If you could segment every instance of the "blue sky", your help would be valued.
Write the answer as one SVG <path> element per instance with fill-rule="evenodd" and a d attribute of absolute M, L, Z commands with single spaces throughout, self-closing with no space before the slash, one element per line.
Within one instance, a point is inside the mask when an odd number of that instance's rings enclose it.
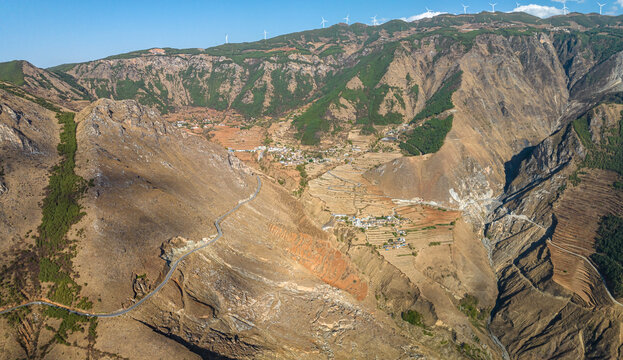
<path fill-rule="evenodd" d="M 102 1 L 82 0 L 0 0 L 0 61 L 19 59 L 27 60 L 40 67 L 46 67 L 64 63 L 86 61 L 135 50 L 157 47 L 170 47 L 181 48 L 214 46 L 224 42 L 225 34 L 229 35 L 230 42 L 256 41 L 262 38 L 264 30 L 268 31 L 268 37 L 320 27 L 321 16 L 328 20 L 328 25 L 339 23 L 348 13 L 352 22 L 370 23 L 370 17 L 376 15 L 380 21 L 401 18 L 412 19 L 421 17 L 427 6 L 434 12 L 462 13 L 461 3 L 469 5 L 468 12 L 478 12 L 491 9 L 487 0 L 439 0 L 435 1 L 361 0 L 332 1 L 320 0 L 311 1 L 289 0 L 240 1 L 188 0 L 169 1 L 155 0 L 106 0 Z M 558 1 L 519 0 L 520 5 L 527 11 L 544 16 L 559 13 L 563 5 Z M 599 8 L 594 0 L 566 1 L 570 11 L 587 12 L 598 12 Z M 604 13 L 619 15 L 623 12 L 623 0 L 605 0 Z M 497 2 L 496 11 L 513 11 L 516 7 L 516 1 L 493 0 Z"/>

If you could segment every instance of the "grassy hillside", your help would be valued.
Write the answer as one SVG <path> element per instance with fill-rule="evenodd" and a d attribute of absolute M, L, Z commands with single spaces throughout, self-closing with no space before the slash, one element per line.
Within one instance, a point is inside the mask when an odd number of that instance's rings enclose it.
<path fill-rule="evenodd" d="M 5 81 L 13 84 L 19 86 L 24 85 L 24 74 L 22 69 L 23 63 L 20 61 L 15 60 L 15 61 L 6 62 L 0 63 L 0 81 Z"/>

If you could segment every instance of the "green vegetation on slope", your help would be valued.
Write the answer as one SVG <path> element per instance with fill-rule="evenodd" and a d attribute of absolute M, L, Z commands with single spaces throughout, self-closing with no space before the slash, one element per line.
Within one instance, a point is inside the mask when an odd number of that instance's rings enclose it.
<path fill-rule="evenodd" d="M 623 111 L 618 125 L 609 129 L 602 129 L 601 136 L 602 140 L 600 144 L 596 144 L 592 141 L 589 129 L 590 113 L 584 115 L 573 122 L 573 127 L 585 148 L 588 150 L 585 159 L 580 165 L 581 167 L 596 168 L 614 171 L 623 176 Z"/>
<path fill-rule="evenodd" d="M 425 108 L 416 115 L 413 120 L 414 121 L 420 120 L 431 116 L 435 116 L 445 111 L 453 108 L 455 106 L 452 102 L 452 94 L 460 87 L 462 71 L 458 71 L 450 76 L 443 84 L 426 102 Z"/>
<path fill-rule="evenodd" d="M 74 172 L 75 164 L 75 154 L 77 149 L 76 134 L 77 125 L 74 120 L 75 113 L 57 113 L 57 118 L 62 126 L 62 131 L 60 135 L 60 142 L 57 147 L 58 152 L 61 157 L 61 162 L 53 168 L 50 176 L 47 195 L 43 202 L 42 211 L 43 216 L 36 241 L 37 249 L 40 258 L 38 280 L 42 283 L 51 283 L 47 296 L 50 300 L 70 306 L 75 306 L 85 310 L 91 308 L 92 304 L 88 299 L 79 295 L 81 288 L 72 277 L 72 258 L 75 254 L 75 246 L 70 246 L 71 242 L 67 238 L 67 233 L 72 225 L 76 223 L 84 215 L 78 201 L 87 189 L 87 182 Z M 81 323 L 88 323 L 89 319 L 60 309 L 48 308 L 45 312 L 47 316 L 62 320 L 55 334 L 55 338 L 58 342 L 67 343 L 67 334 L 82 329 Z"/>
<path fill-rule="evenodd" d="M 62 71 L 57 70 L 51 72 L 66 83 L 72 87 L 71 89 L 75 94 L 79 96 L 83 99 L 91 101 L 94 99 L 83 86 L 80 85 L 74 77 Z"/>
<path fill-rule="evenodd" d="M 163 114 L 168 112 L 168 108 L 165 102 L 167 101 L 166 96 L 168 92 L 159 91 L 161 96 L 156 95 L 152 88 L 146 86 L 144 80 L 135 81 L 127 79 L 119 80 L 116 83 L 115 99 L 120 100 L 131 99 L 135 99 L 140 103 L 144 105 L 157 107 Z M 161 85 L 158 81 L 155 86 Z M 107 95 L 105 93 L 101 95 Z M 161 99 L 162 96 L 165 99 Z"/>
<path fill-rule="evenodd" d="M 601 27 L 599 28 L 591 28 L 590 30 L 582 31 L 573 30 L 569 32 L 556 32 L 554 35 L 554 44 L 557 48 L 561 48 L 565 42 L 581 49 L 587 49 L 591 52 L 596 63 L 600 63 L 608 59 L 613 55 L 623 50 L 623 30 L 619 28 Z"/>
<path fill-rule="evenodd" d="M 84 215 L 78 202 L 87 187 L 86 181 L 74 173 L 75 155 L 77 148 L 75 114 L 67 112 L 63 113 L 58 112 L 56 117 L 62 126 L 59 143 L 57 147 L 61 160 L 51 171 L 46 197 L 43 201 L 41 223 L 38 228 L 38 235 L 32 235 L 36 245 L 34 249 L 22 251 L 16 258 L 15 262 L 2 268 L 1 274 L 0 301 L 1 305 L 14 304 L 24 300 L 24 296 L 18 293 L 22 291 L 37 292 L 47 289 L 47 298 L 56 302 L 86 310 L 92 308 L 92 303 L 85 297 L 80 297 L 81 286 L 72 278 L 74 274 L 72 260 L 76 252 L 76 245 L 66 237 L 70 227 Z M 47 307 L 43 313 L 47 316 L 61 320 L 56 330 L 50 326 L 45 326 L 55 332 L 54 340 L 58 342 L 68 344 L 68 335 L 76 331 L 84 331 L 83 324 L 89 323 L 89 337 L 95 333 L 96 320 L 70 313 L 64 310 Z M 23 309 L 6 315 L 12 325 L 19 324 L 31 310 Z"/>
<path fill-rule="evenodd" d="M 405 321 L 413 325 L 425 328 L 425 324 L 423 322 L 422 315 L 418 312 L 414 310 L 408 310 L 401 313 L 401 318 Z"/>
<path fill-rule="evenodd" d="M 465 294 L 463 298 L 459 301 L 458 309 L 468 317 L 470 321 L 475 327 L 480 328 L 484 327 L 484 322 L 488 312 L 478 307 L 479 299 L 470 294 Z"/>
<path fill-rule="evenodd" d="M 24 85 L 25 81 L 24 80 L 23 65 L 22 61 L 15 60 L 15 61 L 6 62 L 0 63 L 0 81 L 6 81 L 18 86 Z"/>
<path fill-rule="evenodd" d="M 308 99 L 313 89 L 313 83 L 310 75 L 295 73 L 290 79 L 287 72 L 279 69 L 271 71 L 271 81 L 273 88 L 273 94 L 269 107 L 264 111 L 268 114 L 279 114 L 293 108 L 297 108 L 303 106 L 306 99 Z M 289 86 L 290 80 L 294 83 L 296 87 L 293 91 L 290 91 Z"/>
<path fill-rule="evenodd" d="M 296 166 L 296 170 L 298 171 L 300 176 L 299 187 L 294 193 L 296 196 L 300 196 L 302 194 L 306 187 L 308 183 L 309 179 L 308 180 L 308 175 L 305 168 L 305 164 L 300 164 Z"/>
<path fill-rule="evenodd" d="M 59 123 L 63 125 L 63 129 L 60 135 L 61 140 L 57 149 L 62 158 L 61 163 L 55 166 L 49 179 L 48 194 L 44 200 L 42 211 L 43 215 L 41 224 L 39 228 L 39 236 L 36 244 L 53 252 L 62 248 L 66 244 L 63 238 L 71 226 L 78 221 L 83 214 L 77 201 L 86 188 L 86 181 L 74 173 L 75 157 L 77 146 L 75 134 L 77 125 L 74 121 L 74 113 L 61 113 L 57 115 Z"/>
<path fill-rule="evenodd" d="M 380 104 L 389 89 L 387 86 L 377 86 L 394 57 L 395 48 L 399 45 L 396 43 L 386 44 L 382 49 L 360 58 L 357 64 L 338 73 L 329 75 L 326 82 L 320 92 L 320 98 L 314 103 L 302 114 L 295 119 L 294 124 L 298 131 L 299 137 L 303 144 L 310 145 L 317 144 L 320 140 L 321 133 L 329 130 L 331 125 L 328 119 L 328 110 L 331 105 L 342 106 L 339 102 L 340 96 L 355 103 L 358 114 L 358 123 L 366 125 L 379 124 L 398 123 L 402 121 L 401 115 L 392 113 L 383 116 L 378 113 Z M 346 85 L 354 76 L 358 76 L 363 85 L 363 89 L 355 90 L 347 89 Z"/>
<path fill-rule="evenodd" d="M 407 137 L 405 141 L 400 143 L 399 146 L 404 152 L 410 155 L 417 155 L 437 152 L 443 144 L 446 136 L 452 127 L 453 116 L 450 115 L 444 119 L 432 118 L 426 121 L 421 125 L 415 128 Z"/>
<path fill-rule="evenodd" d="M 233 102 L 232 107 L 244 114 L 250 117 L 256 117 L 262 115 L 263 106 L 267 88 L 266 84 L 260 84 L 260 79 L 264 74 L 264 70 L 260 69 L 251 74 L 249 79 L 243 87 L 238 96 Z M 251 100 L 249 102 L 244 100 L 250 95 Z"/>
<path fill-rule="evenodd" d="M 623 296 L 623 218 L 613 215 L 609 215 L 602 218 L 597 233 L 595 245 L 596 249 L 596 253 L 590 256 L 605 279 L 608 287 L 615 297 L 619 298 Z"/>
<path fill-rule="evenodd" d="M 51 111 L 58 112 L 62 110 L 55 105 L 44 99 L 30 94 L 26 92 L 20 88 L 7 83 L 0 83 L 0 89 L 4 90 L 14 95 L 35 103 Z"/>
<path fill-rule="evenodd" d="M 623 111 L 617 126 L 606 129 L 601 128 L 601 142 L 598 144 L 592 141 L 590 130 L 590 122 L 595 113 L 589 112 L 572 122 L 575 131 L 586 150 L 586 158 L 579 164 L 579 168 L 585 167 L 616 171 L 619 175 L 623 175 Z M 607 215 L 601 219 L 595 243 L 596 251 L 591 257 L 606 281 L 608 287 L 615 297 L 623 297 L 623 219 L 615 215 Z M 568 178 L 575 186 L 580 180 L 576 172 Z M 614 188 L 620 187 L 619 182 L 614 182 Z"/>

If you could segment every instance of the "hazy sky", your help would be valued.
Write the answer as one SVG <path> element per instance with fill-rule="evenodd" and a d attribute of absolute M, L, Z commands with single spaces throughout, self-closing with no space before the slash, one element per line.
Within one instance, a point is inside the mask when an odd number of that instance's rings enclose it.
<path fill-rule="evenodd" d="M 205 48 L 223 43 L 227 33 L 231 42 L 255 41 L 262 38 L 264 30 L 268 31 L 268 37 L 320 27 L 321 16 L 329 22 L 327 26 L 340 22 L 348 13 L 352 22 L 371 23 L 371 16 L 377 15 L 380 21 L 401 18 L 416 19 L 426 12 L 426 7 L 435 12 L 463 13 L 462 3 L 469 6 L 468 12 L 478 12 L 491 9 L 486 0 L 438 0 L 434 1 L 362 0 L 331 1 L 319 0 L 304 1 L 292 0 L 237 1 L 233 0 L 180 0 L 176 1 L 112 0 L 0 0 L 0 61 L 19 59 L 27 60 L 40 67 L 47 67 L 64 63 L 86 61 L 135 50 L 157 47 L 189 48 L 194 47 Z M 561 13 L 562 4 L 551 0 L 541 1 L 520 1 L 521 9 L 543 17 Z M 594 0 L 574 1 L 568 0 L 567 5 L 571 11 L 588 12 L 598 12 L 599 8 Z M 604 14 L 608 13 L 618 15 L 622 13 L 623 0 L 609 2 L 604 8 Z M 515 1 L 496 0 L 496 11 L 513 11 L 517 6 Z"/>

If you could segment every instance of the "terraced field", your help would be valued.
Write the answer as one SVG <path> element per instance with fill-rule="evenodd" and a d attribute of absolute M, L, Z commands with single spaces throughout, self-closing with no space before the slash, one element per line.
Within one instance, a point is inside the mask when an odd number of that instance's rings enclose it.
<path fill-rule="evenodd" d="M 616 173 L 600 170 L 591 170 L 579 176 L 581 181 L 578 185 L 567 188 L 562 197 L 556 204 L 554 213 L 558 222 L 551 240 L 552 244 L 548 244 L 554 267 L 554 280 L 566 288 L 576 293 L 590 306 L 608 304 L 610 301 L 601 282 L 600 276 L 587 261 L 580 256 L 587 258 L 595 252 L 595 238 L 599 222 L 602 216 L 609 214 L 623 214 L 623 196 L 621 192 L 613 189 L 612 184 L 617 178 Z"/>
<path fill-rule="evenodd" d="M 311 195 L 324 201 L 331 213 L 364 216 L 379 216 L 392 214 L 394 205 L 390 198 L 383 195 L 381 191 L 363 177 L 362 174 L 369 169 L 385 162 L 390 161 L 401 155 L 397 153 L 366 153 L 361 156 L 352 159 L 350 163 L 338 166 L 332 170 L 311 181 L 309 185 L 309 191 Z"/>

